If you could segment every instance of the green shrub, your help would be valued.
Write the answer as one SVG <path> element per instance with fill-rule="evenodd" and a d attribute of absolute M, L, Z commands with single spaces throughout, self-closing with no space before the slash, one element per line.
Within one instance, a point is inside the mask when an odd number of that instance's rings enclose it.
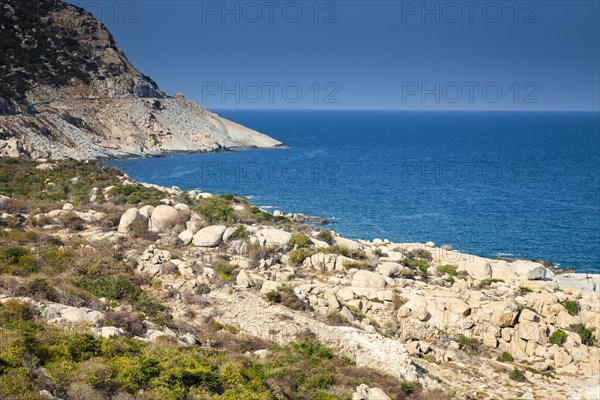
<path fill-rule="evenodd" d="M 160 200 L 164 197 L 164 193 L 154 188 L 148 187 L 138 184 L 128 184 L 126 185 L 118 184 L 107 193 L 109 199 L 115 204 L 130 204 L 137 205 L 142 203 L 156 206 L 160 204 Z M 84 191 L 87 197 L 87 187 Z"/>
<path fill-rule="evenodd" d="M 215 268 L 215 272 L 221 280 L 229 282 L 232 281 L 233 277 L 234 270 L 233 269 L 230 265 L 223 263 L 219 263 Z"/>
<path fill-rule="evenodd" d="M 201 205 L 195 209 L 197 212 L 207 218 L 209 222 L 213 224 L 222 223 L 226 225 L 232 225 L 236 220 L 235 212 L 232 207 L 229 200 L 223 197 L 212 197 L 201 200 Z"/>
<path fill-rule="evenodd" d="M 265 293 L 265 297 L 269 302 L 274 303 L 281 304 L 291 309 L 298 310 L 305 310 L 307 307 L 305 303 L 297 296 L 292 287 L 288 286 L 281 286 L 274 290 Z"/>
<path fill-rule="evenodd" d="M 308 388 L 326 389 L 327 388 L 334 384 L 334 379 L 332 374 L 325 371 L 323 371 L 314 375 L 307 380 L 305 386 Z"/>
<path fill-rule="evenodd" d="M 343 316 L 337 311 L 332 311 L 334 312 L 330 312 L 327 316 L 327 322 L 331 324 L 338 325 L 344 325 L 349 323 L 348 319 Z"/>
<path fill-rule="evenodd" d="M 366 253 L 362 251 L 349 249 L 345 247 L 336 245 L 326 248 L 320 249 L 322 252 L 330 254 L 336 254 L 344 256 L 350 258 L 358 260 L 363 260 L 367 258 Z"/>
<path fill-rule="evenodd" d="M 25 285 L 25 289 L 26 295 L 37 299 L 41 299 L 56 302 L 58 302 L 59 298 L 59 294 L 51 283 L 46 279 L 40 277 L 36 277 L 29 281 Z"/>
<path fill-rule="evenodd" d="M 479 344 L 476 340 L 463 335 L 460 335 L 458 341 L 460 349 L 464 351 L 469 354 L 476 353 L 480 353 L 481 349 Z"/>
<path fill-rule="evenodd" d="M 526 382 L 527 380 L 523 372 L 520 370 L 516 368 L 514 368 L 509 374 L 509 378 L 512 380 L 519 382 Z"/>
<path fill-rule="evenodd" d="M 406 395 L 410 395 L 411 394 L 415 391 L 415 387 L 414 384 L 406 382 L 402 382 L 401 385 L 402 390 Z"/>
<path fill-rule="evenodd" d="M 456 266 L 448 265 L 442 265 L 436 267 L 439 272 L 443 274 L 447 274 L 453 277 L 457 276 L 457 268 Z"/>
<path fill-rule="evenodd" d="M 363 311 L 358 308 L 358 307 L 350 305 L 347 306 L 348 309 L 358 321 L 362 321 L 366 316 Z"/>
<path fill-rule="evenodd" d="M 11 274 L 18 275 L 26 275 L 37 272 L 39 269 L 37 259 L 32 255 L 28 249 L 21 247 L 11 247 L 0 250 L 0 272 L 4 271 Z"/>
<path fill-rule="evenodd" d="M 561 346 L 565 343 L 566 340 L 568 335 L 562 330 L 561 329 L 557 329 L 552 333 L 548 339 L 548 343 L 555 344 Z"/>
<path fill-rule="evenodd" d="M 269 302 L 274 303 L 281 303 L 281 295 L 279 291 L 275 290 L 272 290 L 265 293 L 265 297 Z"/>
<path fill-rule="evenodd" d="M 291 241 L 290 239 L 290 244 L 293 246 L 297 246 L 297 248 L 304 248 L 309 247 L 312 243 L 310 239 L 307 235 L 298 233 L 293 233 Z"/>
<path fill-rule="evenodd" d="M 343 266 L 348 269 L 352 269 L 352 268 L 360 270 L 373 270 L 372 266 L 369 262 L 360 260 L 362 261 L 355 260 L 357 261 L 347 261 L 343 263 Z"/>
<path fill-rule="evenodd" d="M 519 291 L 521 295 L 525 295 L 529 293 L 533 292 L 530 288 L 521 286 L 520 288 L 519 286 Z"/>
<path fill-rule="evenodd" d="M 481 289 L 481 288 L 485 288 L 490 287 L 493 283 L 504 282 L 503 280 L 494 278 L 488 278 L 481 280 L 478 286 L 477 287 Z"/>
<path fill-rule="evenodd" d="M 233 240 L 243 239 L 248 237 L 248 233 L 247 229 L 245 225 L 241 224 L 242 225 L 238 225 L 230 236 L 230 239 Z"/>
<path fill-rule="evenodd" d="M 299 341 L 290 343 L 285 346 L 286 350 L 290 351 L 291 350 L 299 356 L 305 358 L 314 358 L 322 360 L 330 360 L 334 358 L 334 352 L 329 348 L 323 345 L 317 341 L 311 338 L 307 337 L 302 337 Z"/>
<path fill-rule="evenodd" d="M 586 328 L 584 324 L 579 323 L 569 325 L 569 330 L 576 333 L 580 336 L 582 343 L 586 345 L 591 346 L 595 344 L 596 340 L 593 333 L 595 328 L 590 329 Z"/>
<path fill-rule="evenodd" d="M 427 273 L 427 269 L 429 268 L 429 264 L 427 261 L 420 259 L 408 258 L 404 258 L 406 259 L 402 260 L 402 265 L 416 271 L 420 271 L 420 273 L 425 274 Z"/>
<path fill-rule="evenodd" d="M 566 300 L 562 302 L 559 304 L 563 305 L 569 314 L 569 315 L 573 316 L 577 316 L 579 313 L 579 303 L 576 301 Z"/>
<path fill-rule="evenodd" d="M 165 311 L 166 307 L 150 299 L 147 294 L 143 291 L 139 284 L 131 281 L 124 274 L 115 274 L 101 275 L 107 271 L 98 270 L 95 268 L 101 268 L 101 264 L 83 265 L 79 271 L 79 276 L 71 280 L 71 283 L 77 287 L 85 290 L 98 297 L 105 297 L 111 300 L 124 301 L 132 305 L 137 307 L 142 311 L 150 315 L 154 315 L 161 311 Z"/>
<path fill-rule="evenodd" d="M 332 246 L 334 242 L 334 238 L 332 232 L 326 229 L 320 231 L 317 237 L 318 239 L 327 243 Z"/>
<path fill-rule="evenodd" d="M 400 276 L 405 279 L 414 279 L 415 276 L 414 271 L 413 271 L 409 269 L 402 269 L 400 272 Z"/>
<path fill-rule="evenodd" d="M 513 356 L 509 353 L 508 352 L 504 352 L 499 356 L 497 357 L 497 361 L 506 362 L 513 362 L 514 360 Z"/>
<path fill-rule="evenodd" d="M 228 324 L 225 324 L 223 325 L 224 329 L 233 334 L 237 334 L 240 332 L 239 328 L 236 327 L 232 325 Z"/>
<path fill-rule="evenodd" d="M 430 363 L 435 363 L 437 362 L 435 357 L 431 354 L 427 354 L 423 356 L 423 359 Z"/>
<path fill-rule="evenodd" d="M 409 252 L 406 254 L 406 258 L 411 259 L 418 259 L 430 262 L 434 259 L 433 258 L 430 252 L 426 250 L 422 249 L 416 249 L 418 250 L 413 250 Z"/>
<path fill-rule="evenodd" d="M 290 251 L 288 255 L 291 262 L 297 264 L 302 264 L 305 259 L 317 253 L 318 252 L 314 249 L 310 248 L 298 248 L 298 249 Z"/>

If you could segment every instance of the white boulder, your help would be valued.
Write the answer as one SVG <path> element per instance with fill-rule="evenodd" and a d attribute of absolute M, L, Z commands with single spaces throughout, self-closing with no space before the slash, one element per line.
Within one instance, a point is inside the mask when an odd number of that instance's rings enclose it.
<path fill-rule="evenodd" d="M 263 246 L 278 246 L 283 247 L 288 245 L 292 237 L 291 233 L 282 230 L 276 229 L 262 229 L 257 231 L 255 235 L 258 240 L 258 243 Z"/>
<path fill-rule="evenodd" d="M 223 235 L 227 227 L 223 225 L 213 225 L 200 230 L 194 235 L 193 240 L 193 245 L 200 247 L 216 247 L 221 243 Z"/>
<path fill-rule="evenodd" d="M 373 288 L 380 289 L 386 287 L 386 281 L 382 275 L 369 271 L 364 270 L 360 270 L 355 273 L 352 279 L 352 286 L 358 287 Z"/>
<path fill-rule="evenodd" d="M 511 265 L 517 275 L 524 279 L 529 280 L 536 280 L 545 279 L 547 270 L 542 264 L 530 261 L 519 260 L 512 263 Z"/>
<path fill-rule="evenodd" d="M 486 259 L 477 256 L 469 255 L 459 263 L 457 270 L 458 272 L 465 271 L 470 275 L 475 278 L 480 279 L 486 279 L 492 277 L 492 271 L 491 267 L 489 263 Z"/>
<path fill-rule="evenodd" d="M 181 240 L 184 246 L 186 246 L 192 242 L 194 235 L 195 234 L 191 231 L 189 230 L 185 230 L 178 235 L 178 236 L 180 240 Z"/>
<path fill-rule="evenodd" d="M 153 211 L 150 218 L 149 225 L 149 231 L 159 233 L 163 233 L 175 227 L 176 225 L 184 223 L 185 216 L 172 206 L 166 205 L 158 205 Z"/>
<path fill-rule="evenodd" d="M 136 224 L 144 228 L 147 226 L 147 219 L 143 216 L 142 216 L 137 208 L 129 208 L 121 217 L 120 222 L 118 228 L 118 232 L 124 234 L 131 234 Z"/>

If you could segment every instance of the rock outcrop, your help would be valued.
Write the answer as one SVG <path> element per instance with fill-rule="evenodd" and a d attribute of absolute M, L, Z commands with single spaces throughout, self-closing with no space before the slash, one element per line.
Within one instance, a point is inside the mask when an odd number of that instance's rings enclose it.
<path fill-rule="evenodd" d="M 104 25 L 82 8 L 56 0 L 36 0 L 34 4 L 25 0 L 7 0 L 0 11 L 0 26 L 2 91 L 0 91 L 0 156 L 16 157 L 89 159 L 111 157 L 160 155 L 171 152 L 199 152 L 258 147 L 265 148 L 281 146 L 280 142 L 253 130 L 222 118 L 181 95 L 169 97 L 149 78 L 138 71 L 128 60 Z"/>

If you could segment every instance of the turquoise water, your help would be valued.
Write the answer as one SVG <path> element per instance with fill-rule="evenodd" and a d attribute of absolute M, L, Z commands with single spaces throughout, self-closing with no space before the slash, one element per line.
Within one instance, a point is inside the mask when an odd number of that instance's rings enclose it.
<path fill-rule="evenodd" d="M 189 154 L 150 159 L 122 160 L 111 162 L 138 180 L 187 189 L 200 189 L 215 193 L 234 193 L 247 196 L 258 206 L 325 217 L 331 220 L 329 228 L 353 238 L 387 238 L 393 241 L 433 241 L 440 245 L 447 243 L 460 250 L 486 256 L 506 256 L 548 259 L 560 266 L 574 268 L 582 272 L 600 272 L 600 154 L 599 113 L 532 113 L 333 111 L 262 111 L 220 111 L 222 115 L 279 139 L 290 147 L 283 149 L 211 154 Z"/>

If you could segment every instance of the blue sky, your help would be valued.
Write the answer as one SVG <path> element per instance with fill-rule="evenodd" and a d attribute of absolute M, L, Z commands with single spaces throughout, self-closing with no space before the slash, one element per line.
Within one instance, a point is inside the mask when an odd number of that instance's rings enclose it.
<path fill-rule="evenodd" d="M 596 1 L 401 1 L 199 1 L 116 1 L 71 1 L 91 11 L 105 23 L 134 65 L 152 78 L 169 94 L 182 92 L 209 108 L 397 109 L 486 110 L 598 110 L 600 93 L 600 2 Z"/>

